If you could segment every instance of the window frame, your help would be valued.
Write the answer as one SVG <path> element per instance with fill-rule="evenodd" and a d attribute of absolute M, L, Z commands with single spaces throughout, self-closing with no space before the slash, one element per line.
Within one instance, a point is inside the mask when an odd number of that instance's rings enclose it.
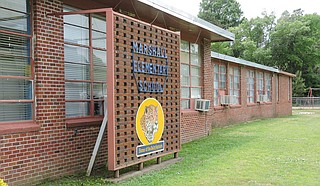
<path fill-rule="evenodd" d="M 27 58 L 29 60 L 30 74 L 29 76 L 24 76 L 4 75 L 0 75 L 0 79 L 8 79 L 23 80 L 30 81 L 31 85 L 29 91 L 31 95 L 31 99 L 20 99 L 0 100 L 0 104 L 7 103 L 7 104 L 20 103 L 31 103 L 30 115 L 30 119 L 20 120 L 16 120 L 0 121 L 0 123 L 3 127 L 6 124 L 18 124 L 16 125 L 8 126 L 8 133 L 15 131 L 27 131 L 31 130 L 38 129 L 38 126 L 32 125 L 34 123 L 35 119 L 35 89 L 34 81 L 35 77 L 35 68 L 33 54 L 33 39 L 34 35 L 33 14 L 33 9 L 32 5 L 34 0 L 26 0 L 26 13 L 18 10 L 5 7 L 1 7 L 1 9 L 14 12 L 28 15 L 26 22 L 27 27 L 26 31 L 19 30 L 12 28 L 5 28 L 7 27 L 0 28 L 0 34 L 4 34 L 21 37 L 26 39 L 29 42 L 25 44 L 28 56 L 24 56 L 23 58 Z M 26 108 L 26 111 L 29 112 L 29 108 Z M 19 125 L 22 121 L 24 125 Z M 14 54 L 12 57 L 16 57 Z"/>
<path fill-rule="evenodd" d="M 276 76 L 276 86 L 275 84 L 276 88 L 276 102 L 279 103 L 280 101 L 280 90 L 279 92 L 280 88 L 280 77 L 278 73 Z"/>
<path fill-rule="evenodd" d="M 256 84 L 255 86 L 256 78 L 255 71 L 253 70 L 248 69 L 246 73 L 246 79 L 247 91 L 246 89 L 247 95 L 247 104 L 255 104 L 255 100 Z M 253 89 L 249 88 L 252 87 L 249 85 L 252 85 Z M 250 93 L 252 93 L 252 96 L 250 96 Z M 254 76 L 251 76 L 252 75 Z"/>
<path fill-rule="evenodd" d="M 265 82 L 264 77 L 265 77 L 263 72 L 259 71 L 256 71 L 256 92 L 257 96 L 261 95 L 265 95 Z"/>
<path fill-rule="evenodd" d="M 196 43 L 192 43 L 188 41 L 181 40 L 181 47 L 183 42 L 186 43 L 188 43 L 188 52 L 188 62 L 181 60 L 181 54 L 180 57 L 180 62 L 181 68 L 180 66 L 181 69 L 182 65 L 188 66 L 189 72 L 188 76 L 187 76 L 189 80 L 189 85 L 182 85 L 181 83 L 181 102 L 186 101 L 188 101 L 189 105 L 189 108 L 184 108 L 182 107 L 183 105 L 181 104 L 181 109 L 184 110 L 194 110 L 195 99 L 199 99 L 203 97 L 203 65 L 201 51 L 200 45 Z M 197 45 L 198 49 L 198 54 L 197 56 L 199 61 L 199 65 L 192 64 L 192 55 L 195 53 L 192 53 L 191 46 L 193 45 Z M 192 89 L 195 88 L 200 89 L 200 97 L 198 98 L 192 96 Z M 189 90 L 189 94 L 188 92 L 189 97 L 187 98 L 182 98 L 182 89 L 186 89 L 187 87 Z M 195 77 L 199 78 L 200 84 L 199 82 L 199 86 L 194 86 L 192 82 L 192 78 Z M 199 69 L 199 76 L 196 76 L 192 75 L 192 69 L 193 67 Z M 180 46 L 180 51 L 181 53 L 184 52 Z M 182 80 L 183 76 L 181 73 L 181 78 Z"/>
<path fill-rule="evenodd" d="M 292 82 L 291 79 L 293 78 L 289 77 L 288 78 L 288 101 L 290 102 L 292 99 L 292 89 L 291 91 L 292 88 L 292 84 L 291 86 Z"/>
<path fill-rule="evenodd" d="M 241 105 L 241 67 L 237 66 L 230 66 L 229 69 L 229 90 L 228 94 L 232 96 L 236 96 L 237 100 L 238 100 L 236 105 Z M 236 77 L 238 77 L 238 81 L 237 83 L 239 84 L 239 88 L 237 89 L 235 81 L 236 79 Z M 235 70 L 238 69 L 238 75 L 235 74 Z M 238 96 L 233 93 L 238 92 Z M 231 86 L 233 83 L 233 87 L 231 89 Z M 232 94 L 230 93 L 233 92 Z"/>
<path fill-rule="evenodd" d="M 228 64 L 220 62 L 221 63 L 214 63 L 213 66 L 213 87 L 214 92 L 213 95 L 213 103 L 214 107 L 219 107 L 221 106 L 221 102 L 220 99 L 222 95 L 227 95 L 227 91 L 228 89 L 227 85 L 228 77 Z M 221 67 L 224 67 L 225 71 L 225 72 L 222 73 L 221 71 Z M 225 81 L 221 81 L 221 77 L 224 76 Z M 224 83 L 224 87 L 221 87 L 222 83 Z M 217 83 L 218 87 L 215 86 L 215 82 Z M 216 67 L 219 67 L 217 68 L 218 70 L 216 74 Z M 218 81 L 216 81 L 216 76 L 218 77 Z M 217 94 L 217 95 L 214 94 L 218 93 Z"/>
<path fill-rule="evenodd" d="M 98 84 L 102 85 L 102 89 L 105 91 L 104 94 L 107 94 L 107 53 L 107 38 L 104 39 L 106 44 L 105 48 L 95 47 L 93 43 L 93 32 L 97 32 L 102 33 L 101 31 L 98 31 L 93 28 L 93 18 L 100 18 L 105 21 L 105 24 L 107 24 L 106 19 L 102 16 L 100 16 L 94 13 L 77 13 L 68 15 L 83 15 L 87 17 L 88 23 L 88 27 L 83 27 L 79 25 L 73 25 L 64 21 L 64 29 L 65 25 L 69 25 L 73 26 L 77 28 L 86 29 L 88 30 L 88 40 L 89 40 L 88 44 L 77 44 L 72 42 L 64 41 L 64 45 L 75 47 L 79 47 L 88 49 L 88 56 L 89 64 L 76 63 L 82 65 L 89 65 L 89 74 L 90 74 L 88 79 L 84 78 L 80 80 L 73 80 L 65 78 L 65 84 L 70 83 L 88 83 L 90 91 L 89 92 L 89 98 L 85 99 L 67 99 L 67 97 L 65 101 L 66 105 L 66 117 L 67 121 L 73 121 L 82 120 L 88 123 L 95 121 L 100 121 L 105 114 L 104 105 L 105 100 L 103 96 L 95 100 L 94 94 L 94 90 L 95 92 L 94 86 Z M 95 80 L 94 73 L 95 75 L 94 67 L 98 67 L 94 63 L 94 51 L 101 51 L 105 52 L 105 56 L 106 62 L 104 66 L 103 65 L 100 67 L 105 67 L 106 80 L 104 81 Z M 81 115 L 68 117 L 67 110 L 67 103 L 88 103 L 88 115 Z M 71 11 L 71 12 L 75 11 L 76 12 L 81 11 L 70 6 L 64 5 L 64 10 L 67 9 Z M 102 111 L 100 114 L 96 115 L 95 110 L 95 106 L 99 106 Z M 64 61 L 65 64 L 75 64 L 72 62 Z M 107 36 L 107 30 L 104 34 Z M 65 75 L 66 77 L 66 70 Z"/>
<path fill-rule="evenodd" d="M 272 88 L 273 84 L 272 83 L 272 79 L 273 75 L 270 73 L 264 73 L 265 83 L 265 93 L 267 96 L 267 102 L 271 103 L 273 101 L 272 96 L 273 92 Z M 270 90 L 269 91 L 268 86 L 270 86 Z"/>

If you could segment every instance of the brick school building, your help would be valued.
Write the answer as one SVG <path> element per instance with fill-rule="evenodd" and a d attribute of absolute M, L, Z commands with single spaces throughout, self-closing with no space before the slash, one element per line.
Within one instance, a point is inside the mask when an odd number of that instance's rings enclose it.
<path fill-rule="evenodd" d="M 0 160 L 0 177 L 11 185 L 30 185 L 46 179 L 85 171 L 88 166 L 102 122 L 107 119 L 107 127 L 94 166 L 95 168 L 105 166 L 117 176 L 121 169 L 130 166 L 143 164 L 143 162 L 170 154 L 176 157 L 181 148 L 181 144 L 207 135 L 213 128 L 255 119 L 291 115 L 292 75 L 274 68 L 216 53 L 211 51 L 211 42 L 235 40 L 233 34 L 216 26 L 171 7 L 164 6 L 153 0 L 132 0 L 128 1 L 88 0 L 73 1 L 69 0 L 23 0 L 16 1 L 2 0 L 0 6 Z"/>

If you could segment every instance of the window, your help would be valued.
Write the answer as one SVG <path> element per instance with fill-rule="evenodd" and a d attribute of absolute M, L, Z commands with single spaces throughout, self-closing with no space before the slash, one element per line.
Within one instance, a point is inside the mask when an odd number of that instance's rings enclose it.
<path fill-rule="evenodd" d="M 256 83 L 257 87 L 257 95 L 264 95 L 264 82 L 263 73 L 261 72 L 257 72 L 257 85 Z"/>
<path fill-rule="evenodd" d="M 280 98 L 279 93 L 279 75 L 277 75 L 276 78 L 276 99 L 278 103 Z"/>
<path fill-rule="evenodd" d="M 32 32 L 31 29 L 31 21 L 30 0 L 17 0 L 13 1 L 7 0 L 1 0 L 0 9 L 0 88 L 0 122 L 6 122 L 26 120 L 33 120 L 34 110 L 34 104 L 33 85 L 34 75 L 31 45 Z"/>
<path fill-rule="evenodd" d="M 288 77 L 288 101 L 292 100 L 291 99 L 292 94 L 291 93 L 291 79 L 292 78 Z"/>
<path fill-rule="evenodd" d="M 252 70 L 248 70 L 246 75 L 247 77 L 246 76 L 247 84 L 247 103 L 254 103 L 254 91 L 255 93 L 254 86 L 254 71 Z"/>
<path fill-rule="evenodd" d="M 201 98 L 202 91 L 201 80 L 202 73 L 200 51 L 198 44 L 190 43 L 186 41 L 181 41 L 180 53 L 181 67 L 181 96 L 182 100 L 181 101 L 181 105 L 182 109 L 190 109 L 193 99 L 197 98 Z"/>
<path fill-rule="evenodd" d="M 272 101 L 272 75 L 270 74 L 265 74 L 265 78 L 266 88 L 267 101 L 270 102 Z"/>
<path fill-rule="evenodd" d="M 231 95 L 236 96 L 237 100 L 236 104 L 238 104 L 239 106 L 241 97 L 240 94 L 240 78 L 241 80 L 240 68 L 238 67 L 232 67 L 230 68 L 229 77 L 230 75 L 229 95 Z"/>
<path fill-rule="evenodd" d="M 103 115 L 103 96 L 106 95 L 106 74 L 107 70 L 106 61 L 106 22 L 104 18 L 89 14 L 90 15 L 75 15 L 64 15 L 64 39 L 65 43 L 64 47 L 65 63 L 65 87 L 66 109 L 66 118 L 75 118 L 99 116 Z M 65 12 L 73 11 L 75 10 L 69 7 L 64 7 Z"/>
<path fill-rule="evenodd" d="M 214 64 L 214 106 L 218 106 L 220 104 L 220 100 L 219 99 L 221 95 L 225 95 L 226 93 L 226 65 L 220 64 Z"/>

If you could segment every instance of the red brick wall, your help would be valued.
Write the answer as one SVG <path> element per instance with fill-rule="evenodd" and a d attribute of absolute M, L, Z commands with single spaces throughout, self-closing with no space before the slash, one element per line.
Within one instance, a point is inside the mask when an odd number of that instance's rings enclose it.
<path fill-rule="evenodd" d="M 277 74 L 273 74 L 272 79 L 272 103 L 256 103 L 253 105 L 247 105 L 246 88 L 246 71 L 253 68 L 245 67 L 241 67 L 241 106 L 237 107 L 237 106 L 233 107 L 231 106 L 220 109 L 215 110 L 213 121 L 212 120 L 213 127 L 219 127 L 241 122 L 258 119 L 275 117 L 279 116 L 292 115 L 292 106 L 291 101 L 288 100 L 288 76 L 280 75 L 279 102 L 276 101 L 276 80 Z"/>
<path fill-rule="evenodd" d="M 34 55 L 36 80 L 35 84 L 36 104 L 35 123 L 40 126 L 40 131 L 0 135 L 0 177 L 11 185 L 31 185 L 36 182 L 48 178 L 52 178 L 85 170 L 89 161 L 99 129 L 99 127 L 67 128 L 65 121 L 65 104 L 63 40 L 63 22 L 62 17 L 48 16 L 47 13 L 62 11 L 62 2 L 59 0 L 36 0 L 33 5 L 34 17 L 35 51 Z M 212 104 L 210 111 L 205 113 L 196 111 L 186 112 L 182 111 L 181 116 L 181 142 L 187 142 L 206 135 L 211 131 L 211 126 L 224 126 L 228 124 L 264 117 L 271 117 L 291 114 L 291 101 L 288 101 L 288 77 L 283 75 L 280 77 L 280 88 L 281 92 L 279 105 L 275 101 L 270 105 L 257 105 L 248 107 L 246 104 L 246 97 L 241 98 L 243 104 L 241 108 L 225 108 L 221 110 L 214 110 Z M 210 42 L 204 39 L 201 45 L 204 53 L 203 58 L 204 62 L 203 79 L 204 85 L 203 94 L 205 99 L 210 99 L 212 103 L 213 91 L 213 64 L 211 61 L 210 46 Z M 96 162 L 96 166 L 105 165 L 107 160 L 107 147 L 106 140 L 104 140 Z M 245 82 L 245 76 L 242 75 L 242 95 L 246 95 Z M 245 74 L 245 67 L 242 67 L 242 74 Z M 273 77 L 273 88 L 275 85 L 275 81 Z M 275 94 L 273 94 L 273 100 L 275 100 Z"/>
<path fill-rule="evenodd" d="M 205 113 L 200 113 L 197 111 L 193 111 L 189 112 L 182 112 L 181 117 L 181 139 L 182 143 L 185 143 L 199 138 L 207 135 L 211 128 L 211 124 L 208 121 Z"/>
<path fill-rule="evenodd" d="M 183 143 L 205 136 L 209 133 L 212 127 L 220 127 L 251 120 L 281 116 L 290 115 L 292 114 L 292 107 L 291 100 L 288 100 L 288 76 L 280 75 L 279 102 L 276 101 L 276 80 L 277 74 L 273 74 L 272 79 L 272 103 L 257 103 L 253 105 L 247 105 L 246 72 L 249 69 L 264 72 L 263 70 L 254 69 L 246 66 L 241 66 L 241 106 L 228 106 L 216 108 L 213 107 L 213 64 L 219 62 L 225 63 L 228 66 L 240 66 L 234 63 L 226 61 L 214 59 L 211 60 L 210 43 L 204 39 L 202 47 L 204 52 L 203 61 L 204 59 L 203 83 L 204 89 L 202 98 L 211 100 L 211 107 L 208 112 L 188 111 L 182 111 L 181 118 L 181 129 L 182 133 L 181 138 Z M 228 82 L 226 87 L 229 87 Z"/>
<path fill-rule="evenodd" d="M 4 179 L 9 185 L 31 185 L 35 182 L 47 178 L 51 178 L 85 170 L 89 161 L 99 129 L 98 127 L 90 128 L 66 128 L 65 117 L 65 113 L 64 76 L 63 35 L 63 22 L 62 17 L 47 16 L 47 12 L 62 12 L 62 3 L 58 0 L 36 0 L 33 5 L 34 11 L 34 32 L 36 40 L 34 58 L 36 66 L 35 68 L 36 80 L 35 86 L 36 102 L 36 124 L 42 128 L 36 132 L 9 134 L 0 136 L 0 177 Z M 105 164 L 107 160 L 106 143 L 104 143 L 101 148 L 102 149 L 96 162 L 96 165 L 100 165 Z"/>
<path fill-rule="evenodd" d="M 247 70 L 254 70 L 258 71 L 263 72 L 263 71 L 244 66 L 242 66 L 241 69 L 241 97 L 241 106 L 226 106 L 218 108 L 215 108 L 214 118 L 212 122 L 213 127 L 220 127 L 232 124 L 262 118 L 268 118 L 276 116 L 275 106 L 275 102 L 269 103 L 256 103 L 252 105 L 247 105 L 247 97 L 246 76 Z M 272 100 L 275 100 L 275 75 L 272 80 Z M 229 66 L 236 66 L 238 65 L 229 61 Z M 213 59 L 213 64 L 219 60 Z M 222 61 L 227 64 L 227 61 Z M 228 83 L 226 87 L 229 87 Z M 226 78 L 229 79 L 229 77 Z"/>
<path fill-rule="evenodd" d="M 201 51 L 203 51 L 203 55 L 202 57 L 204 62 L 203 65 L 203 82 L 204 86 L 203 91 L 204 99 L 208 99 L 211 100 L 210 110 L 209 112 L 187 111 L 181 110 L 181 138 L 182 144 L 207 135 L 211 130 L 211 126 L 213 114 L 213 106 L 212 102 L 213 94 L 213 69 L 211 63 L 211 48 L 210 41 L 204 39 L 201 43 Z"/>
<path fill-rule="evenodd" d="M 280 91 L 279 102 L 276 103 L 276 115 L 278 116 L 282 116 L 291 115 L 292 113 L 292 96 L 290 101 L 289 99 L 288 96 L 288 85 L 289 77 L 284 75 L 279 75 L 279 89 Z M 290 84 L 291 86 L 290 95 L 292 95 L 292 78 L 290 78 Z"/>

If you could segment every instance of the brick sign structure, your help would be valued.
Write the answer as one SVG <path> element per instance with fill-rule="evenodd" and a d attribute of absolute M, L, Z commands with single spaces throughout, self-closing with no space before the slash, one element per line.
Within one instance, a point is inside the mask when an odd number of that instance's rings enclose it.
<path fill-rule="evenodd" d="M 114 123 L 108 129 L 108 166 L 109 170 L 116 170 L 169 154 L 175 153 L 180 150 L 180 67 L 179 59 L 180 39 L 179 33 L 174 32 L 145 23 L 114 12 L 114 59 L 115 63 L 114 70 Z M 160 136 L 158 141 L 149 136 L 145 132 L 144 143 L 138 135 L 136 122 L 137 116 L 140 124 L 143 118 L 137 114 L 139 108 L 144 101 L 149 98 L 157 101 L 159 105 L 153 104 L 145 106 L 148 107 L 141 111 L 147 113 L 156 112 L 160 114 L 159 108 L 162 107 L 164 122 L 163 131 Z M 157 127 L 153 135 L 160 135 L 155 133 L 161 129 Z"/>

